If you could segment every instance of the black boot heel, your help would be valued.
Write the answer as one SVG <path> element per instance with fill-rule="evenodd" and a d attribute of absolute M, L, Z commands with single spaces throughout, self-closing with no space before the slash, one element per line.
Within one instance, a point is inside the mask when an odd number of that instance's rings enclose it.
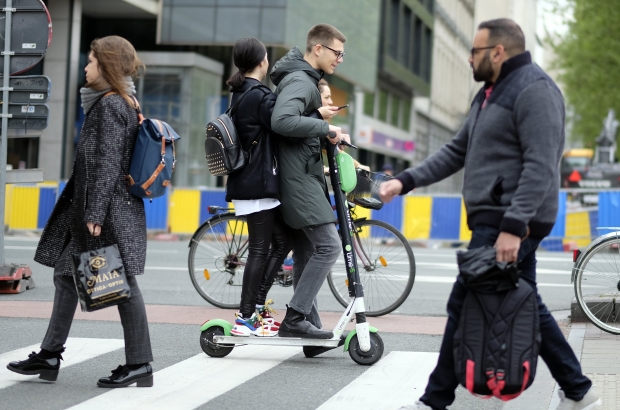
<path fill-rule="evenodd" d="M 59 372 L 58 370 L 42 370 L 39 374 L 39 378 L 43 380 L 54 382 L 56 381 L 58 376 Z"/>
<path fill-rule="evenodd" d="M 138 379 L 137 382 L 137 387 L 152 387 L 153 385 L 153 375 L 149 375 L 149 376 L 142 378 Z"/>

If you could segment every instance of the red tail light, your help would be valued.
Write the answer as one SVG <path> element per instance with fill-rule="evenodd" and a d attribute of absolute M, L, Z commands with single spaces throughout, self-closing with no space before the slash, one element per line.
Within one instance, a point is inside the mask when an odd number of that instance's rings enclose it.
<path fill-rule="evenodd" d="M 568 180 L 569 182 L 573 182 L 575 183 L 581 181 L 582 178 L 580 174 L 577 170 L 575 170 L 569 175 Z"/>
<path fill-rule="evenodd" d="M 576 261 L 579 257 L 581 253 L 581 251 L 577 249 L 576 249 L 574 250 L 573 251 L 573 262 L 577 262 Z"/>

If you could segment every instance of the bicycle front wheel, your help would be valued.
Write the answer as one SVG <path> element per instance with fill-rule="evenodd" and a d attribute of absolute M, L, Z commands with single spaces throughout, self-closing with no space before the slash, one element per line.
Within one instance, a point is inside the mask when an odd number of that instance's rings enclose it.
<path fill-rule="evenodd" d="M 364 302 L 367 316 L 380 316 L 390 313 L 399 307 L 408 297 L 414 284 L 416 268 L 413 252 L 407 240 L 395 227 L 382 221 L 370 220 L 354 221 L 354 229 L 353 242 L 361 281 L 364 288 Z M 348 279 L 345 268 L 344 257 L 341 257 L 328 276 L 328 283 L 331 290 L 338 301 L 343 307 L 347 306 L 350 299 L 348 291 Z"/>
<path fill-rule="evenodd" d="M 582 310 L 588 319 L 597 327 L 612 334 L 620 334 L 620 235 L 614 232 L 598 238 L 582 255 L 575 266 L 576 272 L 574 285 L 576 298 Z"/>
<path fill-rule="evenodd" d="M 239 309 L 243 276 L 248 250 L 247 244 L 248 240 L 247 223 L 245 217 L 232 214 L 225 214 L 212 217 L 199 229 L 191 240 L 188 261 L 189 272 L 192 283 L 200 295 L 208 302 L 217 307 L 227 309 Z"/>

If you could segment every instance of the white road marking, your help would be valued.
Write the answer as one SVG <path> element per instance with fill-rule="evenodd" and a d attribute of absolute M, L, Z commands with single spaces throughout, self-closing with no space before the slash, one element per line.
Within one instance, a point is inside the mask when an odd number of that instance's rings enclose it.
<path fill-rule="evenodd" d="M 242 346 L 236 348 L 225 358 L 212 358 L 203 353 L 154 373 L 154 386 L 150 388 L 138 388 L 133 385 L 128 388 L 112 390 L 70 408 L 74 410 L 80 409 L 89 410 L 120 410 L 124 409 L 131 410 L 146 408 L 150 410 L 160 409 L 164 410 L 173 409 L 178 410 L 195 408 L 227 392 L 270 369 L 300 352 L 299 347 Z M 259 396 L 250 394 L 247 399 L 251 401 Z"/>
<path fill-rule="evenodd" d="M 64 360 L 61 363 L 61 370 L 67 367 L 96 357 L 124 347 L 124 341 L 120 339 L 73 338 L 69 338 L 66 343 L 66 351 L 63 355 Z M 0 362 L 3 366 L 0 370 L 0 389 L 3 389 L 19 382 L 31 379 L 38 378 L 38 375 L 32 376 L 21 375 L 8 370 L 3 364 L 18 360 L 25 360 L 31 352 L 40 350 L 40 344 L 34 345 L 0 354 Z"/>
<path fill-rule="evenodd" d="M 436 365 L 439 353 L 409 352 L 392 351 L 389 355 L 383 358 L 368 370 L 321 405 L 318 410 L 367 410 L 397 409 L 407 404 L 412 405 L 423 393 L 430 374 Z"/>

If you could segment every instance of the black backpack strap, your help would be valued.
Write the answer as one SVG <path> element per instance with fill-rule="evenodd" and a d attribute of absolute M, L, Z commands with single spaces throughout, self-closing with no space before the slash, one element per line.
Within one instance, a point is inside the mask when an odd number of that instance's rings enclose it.
<path fill-rule="evenodd" d="M 245 91 L 237 100 L 227 111 L 230 117 L 231 116 L 232 118 L 233 113 L 237 108 L 243 98 L 244 97 L 251 91 L 258 88 L 266 87 L 263 83 L 256 85 Z"/>

